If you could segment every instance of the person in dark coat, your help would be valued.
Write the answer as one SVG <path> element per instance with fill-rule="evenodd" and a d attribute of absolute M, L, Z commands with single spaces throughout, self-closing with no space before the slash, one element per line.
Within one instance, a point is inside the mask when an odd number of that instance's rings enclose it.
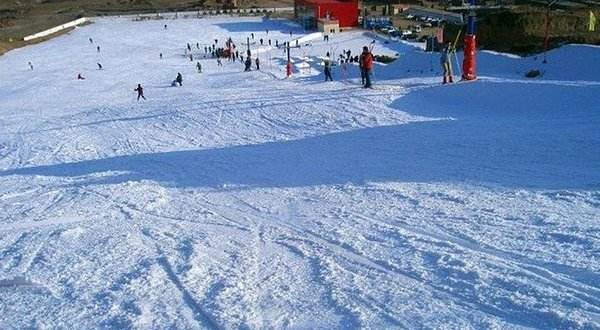
<path fill-rule="evenodd" d="M 176 78 L 175 80 L 177 84 L 178 82 L 179 86 L 182 86 L 182 80 L 183 82 L 182 74 L 180 73 L 178 73 Z"/>
<path fill-rule="evenodd" d="M 97 63 L 98 69 L 98 70 L 102 70 L 103 68 L 104 67 L 100 64 L 102 63 Z"/>
<path fill-rule="evenodd" d="M 133 90 L 136 91 L 138 95 L 137 96 L 137 100 L 138 102 L 140 98 L 143 98 L 145 101 L 146 99 L 144 95 L 143 88 L 141 85 L 142 84 L 138 84 L 137 88 Z"/>
<path fill-rule="evenodd" d="M 324 67 L 325 81 L 333 81 L 332 75 L 331 72 L 331 63 L 330 54 L 328 51 L 324 60 Z"/>
<path fill-rule="evenodd" d="M 363 67 L 362 61 L 360 60 L 358 60 L 360 73 L 361 77 L 361 83 L 364 87 L 366 78 L 366 73 Z"/>
<path fill-rule="evenodd" d="M 81 73 L 78 73 L 77 79 L 80 80 L 85 80 L 85 76 L 84 78 Z"/>
<path fill-rule="evenodd" d="M 255 61 L 256 69 L 256 70 L 260 70 L 260 61 L 258 57 L 257 57 Z"/>

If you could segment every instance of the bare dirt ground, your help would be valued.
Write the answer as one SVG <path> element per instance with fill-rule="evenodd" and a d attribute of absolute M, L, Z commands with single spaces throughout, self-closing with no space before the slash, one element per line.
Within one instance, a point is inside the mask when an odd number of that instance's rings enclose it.
<path fill-rule="evenodd" d="M 24 0 L 18 1 L 9 0 L 0 2 L 0 55 L 10 50 L 30 44 L 22 41 L 23 37 L 67 22 L 83 16 L 94 16 L 157 12 L 195 10 L 213 8 L 223 8 L 225 1 L 205 0 L 51 0 Z M 238 0 L 238 7 L 284 7 L 293 5 L 293 0 Z M 49 38 L 34 41 L 39 42 Z"/>

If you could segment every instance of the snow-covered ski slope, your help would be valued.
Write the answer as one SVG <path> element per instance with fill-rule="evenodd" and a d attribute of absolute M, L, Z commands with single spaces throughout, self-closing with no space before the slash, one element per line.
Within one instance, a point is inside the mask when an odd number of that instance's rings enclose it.
<path fill-rule="evenodd" d="M 285 40 L 302 36 L 302 31 L 284 21 L 264 21 L 259 18 L 214 18 L 140 22 L 106 18 L 44 43 L 9 52 L 0 61 L 0 328 L 139 328 L 258 328 L 329 329 L 337 328 L 480 329 L 528 328 L 551 329 L 599 329 L 600 317 L 600 49 L 588 46 L 566 46 L 548 53 L 548 64 L 542 65 L 540 59 L 481 52 L 478 57 L 481 80 L 441 87 L 438 58 L 408 44 L 376 40 L 375 53 L 401 56 L 393 65 L 375 67 L 375 89 L 361 89 L 356 65 L 334 68 L 335 82 L 324 84 L 319 57 L 351 48 L 355 54 L 373 39 L 359 31 L 332 36 L 329 44 L 314 39 L 311 46 L 291 49 L 294 63 L 299 70 L 292 79 L 284 79 L 284 52 L 264 47 L 259 51 L 263 71 L 244 73 L 242 64 L 202 59 L 203 74 L 183 55 L 187 41 L 193 46 L 195 61 L 205 45 L 231 37 L 238 43 L 254 32 L 253 52 L 259 47 L 258 38 Z M 523 76 L 528 69 L 543 69 L 544 77 L 528 80 Z M 148 100 L 137 102 L 133 90 L 141 82 Z M 178 71 L 184 75 L 183 87 L 169 87 Z M 80 72 L 87 80 L 75 80 Z"/>

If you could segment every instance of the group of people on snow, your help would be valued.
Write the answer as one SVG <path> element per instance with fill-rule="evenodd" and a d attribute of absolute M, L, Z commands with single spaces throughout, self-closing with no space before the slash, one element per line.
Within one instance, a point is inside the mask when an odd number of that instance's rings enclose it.
<path fill-rule="evenodd" d="M 205 59 L 208 54 L 217 59 L 217 66 L 223 66 L 221 58 L 226 57 L 231 61 L 235 61 L 239 58 L 244 65 L 244 71 L 251 71 L 253 62 L 256 66 L 256 70 L 260 70 L 260 60 L 258 56 L 253 60 L 248 50 L 248 56 L 244 57 L 237 49 L 230 37 L 225 43 L 225 47 L 218 47 L 218 39 L 214 39 L 214 44 L 204 47 Z M 374 57 L 372 47 L 364 46 L 361 55 L 352 56 L 352 51 L 344 49 L 339 56 L 339 63 L 343 65 L 349 63 L 358 63 L 361 77 L 361 83 L 364 88 L 372 88 L 372 81 L 374 61 Z M 454 50 L 450 42 L 446 42 L 441 52 L 440 59 L 443 75 L 442 84 L 453 83 L 453 78 L 451 60 L 451 56 Z M 329 51 L 323 61 L 325 81 L 333 81 L 332 68 L 334 64 Z M 146 99 L 144 95 L 142 84 L 138 84 L 138 86 L 133 90 L 137 92 L 137 100 Z M 182 74 L 178 72 L 176 78 L 172 82 L 171 86 L 182 86 L 183 80 Z M 191 43 L 186 43 L 185 53 L 189 56 L 190 61 L 194 61 Z M 196 69 L 198 73 L 202 73 L 202 65 L 200 61 L 196 61 Z M 87 79 L 79 72 L 76 79 L 81 80 Z M 103 69 L 102 64 L 97 61 L 98 71 Z M 33 64 L 28 62 L 30 70 L 33 70 Z M 196 48 L 200 50 L 200 43 L 196 42 Z M 329 37 L 326 35 L 323 40 L 329 41 Z M 275 42 L 277 48 L 280 45 L 277 39 Z M 94 44 L 94 40 L 89 38 L 90 44 Z M 163 53 L 159 53 L 159 57 L 163 60 Z M 99 54 L 100 46 L 98 44 L 96 49 Z M 260 44 L 264 45 L 264 41 L 261 37 Z M 254 33 L 251 33 L 252 39 L 254 39 Z M 165 24 L 164 28 L 166 31 L 167 27 Z M 269 39 L 269 46 L 272 41 Z"/>
<path fill-rule="evenodd" d="M 372 49 L 367 46 L 363 46 L 363 51 L 360 56 L 358 60 L 361 77 L 361 81 L 364 88 L 372 88 L 372 76 L 374 57 L 372 53 Z M 332 72 L 331 74 L 332 66 L 331 54 L 328 51 L 325 58 L 323 61 L 324 69 L 325 81 L 333 81 Z M 345 55 L 348 61 L 351 57 L 352 58 L 350 50 L 344 51 Z"/>

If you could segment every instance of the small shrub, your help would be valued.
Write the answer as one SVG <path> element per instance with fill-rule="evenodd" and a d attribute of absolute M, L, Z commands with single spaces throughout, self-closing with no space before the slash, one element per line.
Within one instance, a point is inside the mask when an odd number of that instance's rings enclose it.
<path fill-rule="evenodd" d="M 375 54 L 374 59 L 376 62 L 385 63 L 385 64 L 390 63 L 396 60 L 396 58 L 394 57 L 389 56 L 385 55 L 376 55 Z"/>
<path fill-rule="evenodd" d="M 535 78 L 541 75 L 541 74 L 540 70 L 537 70 L 534 69 L 530 70 L 525 73 L 525 77 L 530 78 Z"/>

